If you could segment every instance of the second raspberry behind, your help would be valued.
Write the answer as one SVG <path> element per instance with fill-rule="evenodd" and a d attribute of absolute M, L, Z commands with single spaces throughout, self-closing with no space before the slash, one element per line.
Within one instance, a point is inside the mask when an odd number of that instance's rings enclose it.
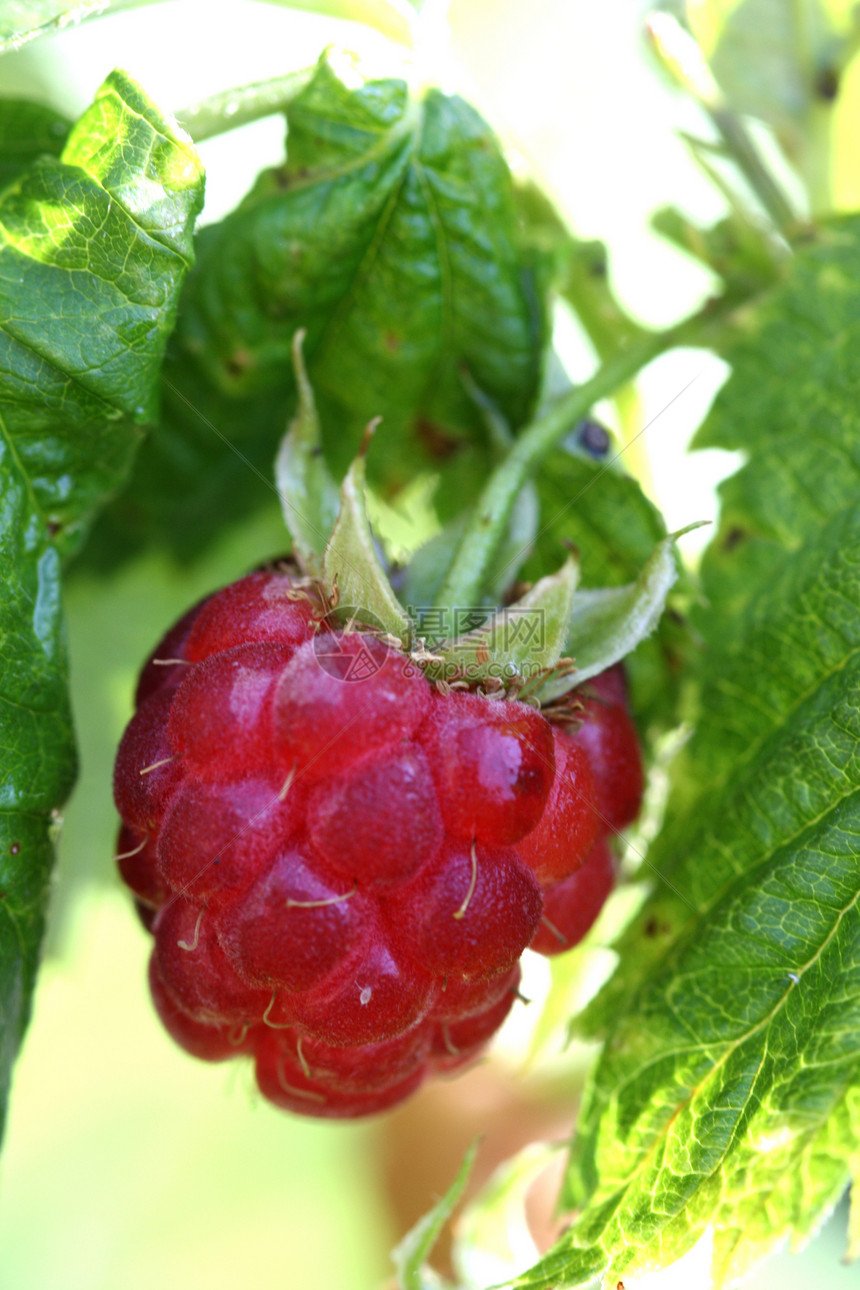
<path fill-rule="evenodd" d="M 604 833 L 627 822 L 642 790 L 638 746 L 616 681 L 586 694 L 582 728 L 566 734 L 525 704 L 456 692 L 439 694 L 410 659 L 368 633 L 330 631 L 313 588 L 298 587 L 286 572 L 252 574 L 197 606 L 166 637 L 141 676 L 137 707 L 118 754 L 114 792 L 123 821 L 121 869 L 156 937 L 150 980 L 164 1026 L 187 1050 L 209 1060 L 253 1052 L 263 1094 L 287 1108 L 314 1115 L 353 1116 L 382 1109 L 409 1094 L 429 1071 L 454 1069 L 475 1055 L 503 1021 L 517 993 L 519 956 L 528 945 L 549 954 L 576 942 L 596 915 L 612 880 Z M 622 799 L 602 782 L 623 762 Z M 570 896 L 578 872 L 599 874 Z M 602 704 L 590 721 L 589 704 Z"/>

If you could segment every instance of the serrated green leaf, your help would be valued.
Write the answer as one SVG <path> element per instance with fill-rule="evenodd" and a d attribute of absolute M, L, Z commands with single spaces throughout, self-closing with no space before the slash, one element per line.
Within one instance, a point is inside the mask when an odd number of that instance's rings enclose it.
<path fill-rule="evenodd" d="M 195 152 L 125 74 L 113 72 L 70 135 L 60 161 L 46 157 L 0 195 L 0 379 L 8 407 L 6 426 L 22 468 L 31 478 L 37 507 L 64 551 L 78 544 L 96 506 L 123 480 L 140 436 L 133 426 L 153 420 L 157 409 L 157 378 L 167 336 L 175 317 L 177 292 L 193 257 L 189 232 L 202 202 L 202 171 Z"/>
<path fill-rule="evenodd" d="M 649 967 L 630 972 L 629 996 L 605 1005 L 611 1035 L 593 1077 L 574 1148 L 566 1200 L 583 1208 L 568 1235 L 523 1286 L 573 1285 L 607 1267 L 611 1278 L 679 1258 L 708 1226 L 715 1225 L 714 1269 L 719 1278 L 736 1276 L 788 1231 L 807 1234 L 845 1187 L 857 1129 L 840 1110 L 851 1089 L 860 1088 L 860 790 L 858 683 L 860 679 L 860 516 L 848 511 L 818 536 L 758 605 L 742 637 L 731 642 L 735 684 L 727 685 L 722 734 L 746 725 L 746 740 L 734 736 L 735 772 L 672 833 L 672 855 L 658 841 L 648 860 L 672 878 L 646 906 L 637 925 L 655 928 Z M 749 738 L 763 709 L 771 715 L 765 737 Z"/>
<path fill-rule="evenodd" d="M 578 563 L 569 556 L 559 571 L 542 579 L 512 605 L 493 614 L 472 630 L 452 640 L 431 643 L 430 647 L 437 661 L 426 666 L 426 675 L 450 680 L 468 678 L 471 682 L 489 678 L 519 687 L 532 683 L 559 662 L 565 643 L 579 574 Z M 444 607 L 448 610 L 442 621 L 456 621 L 457 607 Z"/>
<path fill-rule="evenodd" d="M 622 587 L 580 590 L 572 603 L 563 645 L 564 653 L 575 661 L 575 674 L 551 678 L 540 687 L 541 702 L 548 702 L 597 675 L 623 659 L 654 632 L 664 611 L 668 595 L 678 576 L 674 544 L 679 534 L 673 534 L 657 545 L 647 560 L 635 582 Z"/>
<path fill-rule="evenodd" d="M 0 542 L 6 587 L 0 607 L 0 754 L 3 766 L 0 810 L 0 1085 L 4 1106 L 11 1064 L 26 1023 L 42 932 L 52 856 L 51 823 L 74 777 L 74 747 L 66 686 L 66 652 L 60 600 L 60 553 L 75 549 L 96 509 L 122 480 L 140 435 L 135 425 L 154 403 L 159 362 L 191 255 L 191 225 L 202 200 L 202 176 L 196 156 L 129 78 L 114 72 L 71 133 L 61 159 L 45 158 L 26 171 L 0 195 Z"/>
<path fill-rule="evenodd" d="M 853 505 L 860 489 L 857 412 L 860 401 L 860 378 L 852 355 L 859 338 L 851 275 L 860 272 L 860 220 L 848 217 L 819 232 L 817 240 L 797 253 L 790 275 L 747 320 L 745 333 L 731 350 L 733 371 L 693 444 L 746 449 L 749 462 L 721 486 L 722 512 L 718 532 L 702 559 L 702 578 L 709 608 L 696 611 L 696 627 L 708 645 L 701 669 L 700 721 L 695 737 L 677 760 L 666 826 L 652 854 L 663 873 L 679 849 L 672 840 L 677 819 L 679 828 L 702 800 L 707 805 L 730 779 L 752 740 L 762 740 L 785 715 L 772 693 L 748 689 L 744 653 L 745 625 L 772 611 L 775 584 L 789 601 L 796 597 L 792 577 L 803 578 L 805 547 L 826 521 Z M 780 655 L 780 665 L 799 688 L 803 679 L 790 647 Z M 790 646 L 805 629 L 788 618 L 781 640 Z M 626 976 L 622 970 L 611 987 L 618 990 Z M 634 930 L 640 952 L 646 943 Z"/>
<path fill-rule="evenodd" d="M 620 966 L 586 1014 L 585 1030 L 607 1036 L 577 1138 L 566 1199 L 584 1206 L 565 1248 L 559 1247 L 540 1273 L 560 1268 L 573 1285 L 586 1273 L 608 1268 L 611 1276 L 676 1259 L 708 1228 L 713 1232 L 712 1273 L 718 1286 L 734 1281 L 789 1235 L 795 1247 L 807 1240 L 846 1187 L 860 1153 L 860 710 L 860 520 L 856 458 L 860 377 L 851 348 L 856 322 L 856 286 L 849 281 L 860 245 L 859 221 L 843 220 L 799 252 L 789 278 L 747 322 L 747 335 L 733 352 L 734 373 L 716 402 L 702 440 L 746 448 L 750 462 L 724 488 L 748 534 L 755 513 L 763 536 L 750 541 L 717 539 L 706 560 L 709 607 L 697 619 L 704 642 L 696 730 L 678 762 L 666 823 L 647 854 L 655 890 L 617 947 Z M 529 1285 L 556 1284 L 535 1274 Z"/>
<path fill-rule="evenodd" d="M 798 249 L 790 276 L 768 296 L 730 352 L 733 376 L 722 390 L 692 446 L 741 449 L 750 454 L 750 462 L 722 485 L 720 529 L 703 562 L 702 579 L 709 600 L 719 599 L 723 611 L 736 609 L 755 596 L 788 553 L 800 547 L 806 534 L 856 496 L 860 482 L 860 443 L 856 431 L 858 383 L 855 356 L 860 334 L 855 285 L 860 268 L 860 218 L 851 215 L 820 228 L 813 242 Z"/>
<path fill-rule="evenodd" d="M 304 333 L 299 331 L 293 341 L 293 363 L 298 391 L 298 406 L 278 453 L 275 465 L 275 480 L 286 524 L 293 541 L 293 548 L 308 573 L 319 575 L 322 571 L 322 556 L 338 515 L 338 490 L 322 453 L 320 427 L 312 389 L 305 367 L 302 352 Z"/>
<path fill-rule="evenodd" d="M 426 1262 L 445 1224 L 449 1220 L 461 1198 L 469 1179 L 477 1153 L 479 1143 L 476 1139 L 468 1149 L 455 1179 L 450 1188 L 424 1217 L 415 1224 L 392 1252 L 392 1257 L 397 1272 L 398 1290 L 427 1290 L 432 1287 L 436 1290 L 440 1283 L 436 1274 L 426 1267 Z"/>
<path fill-rule="evenodd" d="M 323 572 L 329 586 L 337 589 L 338 614 L 347 621 L 354 619 L 376 627 L 407 645 L 411 636 L 411 622 L 396 596 L 378 555 L 366 511 L 364 456 L 358 456 L 348 472 L 340 490 L 340 509 L 323 556 Z"/>
<path fill-rule="evenodd" d="M 70 129 L 70 121 L 51 108 L 39 103 L 20 99 L 0 99 L 0 190 L 11 182 L 42 155 L 60 156 Z"/>
<path fill-rule="evenodd" d="M 305 353 L 322 425 L 325 452 L 336 478 L 347 470 L 369 419 L 383 417 L 370 470 L 370 483 L 388 497 L 423 469 L 442 472 L 439 505 L 447 519 L 481 485 L 491 451 L 485 428 L 460 379 L 463 365 L 515 428 L 528 416 L 536 396 L 546 324 L 530 264 L 519 243 L 510 175 L 491 130 L 463 100 L 430 90 L 422 101 L 411 101 L 402 80 L 380 80 L 349 89 L 326 61 L 288 108 L 289 142 L 287 164 L 265 173 L 240 207 L 220 224 L 203 229 L 168 357 L 162 423 L 141 454 L 133 491 L 117 505 L 117 523 L 104 541 L 118 551 L 119 510 L 123 527 L 187 551 L 201 544 L 230 518 L 267 500 L 259 478 L 240 464 L 226 440 L 266 477 L 295 396 L 289 361 L 291 339 L 299 326 L 306 329 Z"/>

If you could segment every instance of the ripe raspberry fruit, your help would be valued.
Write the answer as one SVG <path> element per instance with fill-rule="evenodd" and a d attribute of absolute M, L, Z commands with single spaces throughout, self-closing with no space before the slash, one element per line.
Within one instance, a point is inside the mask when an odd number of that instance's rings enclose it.
<path fill-rule="evenodd" d="M 275 1103 L 301 1113 L 334 1118 L 378 1112 L 411 1093 L 429 1072 L 455 1070 L 474 1058 L 502 1022 L 517 996 L 520 956 L 527 945 L 551 955 L 584 935 L 612 883 L 611 854 L 597 833 L 635 813 L 642 781 L 637 748 L 617 676 L 592 682 L 566 731 L 523 703 L 433 687 L 410 657 L 369 631 L 332 630 L 318 586 L 280 568 L 255 572 L 196 606 L 169 632 L 142 671 L 135 713 L 119 748 L 114 793 L 121 816 L 120 868 L 155 939 L 149 977 L 156 1007 L 169 1033 L 189 1052 L 208 1061 L 251 1053 L 261 1091 Z M 604 774 L 618 775 L 620 788 L 602 783 Z"/>
<path fill-rule="evenodd" d="M 582 940 L 595 921 L 614 883 L 614 867 L 612 853 L 605 835 L 596 841 L 579 868 L 564 879 L 545 888 L 542 921 L 529 948 L 547 956 L 555 956 L 571 948 Z"/>
<path fill-rule="evenodd" d="M 640 749 L 635 727 L 628 711 L 626 684 L 622 668 L 616 665 L 587 682 L 578 693 L 583 705 L 581 724 L 573 736 L 574 741 L 586 754 L 594 775 L 596 807 L 603 827 L 618 830 L 630 824 L 639 812 L 643 790 L 643 772 Z"/>

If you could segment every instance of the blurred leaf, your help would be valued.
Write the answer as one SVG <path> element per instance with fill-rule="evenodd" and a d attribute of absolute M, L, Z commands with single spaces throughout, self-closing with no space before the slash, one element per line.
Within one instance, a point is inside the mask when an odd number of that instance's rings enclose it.
<path fill-rule="evenodd" d="M 36 37 L 92 17 L 97 17 L 109 10 L 113 13 L 159 0 L 5 0 L 0 9 L 0 50 L 17 47 Z M 389 37 L 406 44 L 411 44 L 411 30 L 409 8 L 420 9 L 424 0 L 266 0 L 271 4 L 287 8 L 296 8 L 373 26 Z"/>
<path fill-rule="evenodd" d="M 785 254 L 764 228 L 756 224 L 751 217 L 742 215 L 740 209 L 734 210 L 731 216 L 709 227 L 702 227 L 690 220 L 677 208 L 667 207 L 656 212 L 651 220 L 655 230 L 688 254 L 694 257 L 722 279 L 727 289 L 740 300 L 746 300 L 774 283 L 782 272 Z"/>
<path fill-rule="evenodd" d="M 21 99 L 0 99 L 0 189 L 6 186 L 41 156 L 45 154 L 59 156 L 62 151 L 71 125 L 66 118 L 43 104 Z"/>
<path fill-rule="evenodd" d="M 789 278 L 746 321 L 746 333 L 733 352 L 733 371 L 698 441 L 746 449 L 750 461 L 723 489 L 725 517 L 705 562 L 708 607 L 696 619 L 704 640 L 696 731 L 677 763 L 665 825 L 647 854 L 657 886 L 618 945 L 619 967 L 587 1012 L 581 1029 L 607 1037 L 578 1130 L 566 1200 L 583 1208 L 568 1236 L 523 1284 L 544 1287 L 564 1275 L 572 1284 L 607 1267 L 614 1277 L 677 1259 L 710 1227 L 714 1233 L 713 1273 L 717 1286 L 732 1282 L 788 1236 L 803 1245 L 844 1190 L 860 1156 L 860 620 L 860 512 L 857 508 L 860 374 L 855 360 L 860 219 L 835 222 L 799 252 Z"/>
<path fill-rule="evenodd" d="M 495 1286 L 509 1281 L 533 1262 L 538 1252 L 528 1224 L 526 1201 L 531 1188 L 558 1156 L 559 1146 L 545 1143 L 531 1143 L 497 1169 L 478 1195 L 465 1206 L 456 1223 L 452 1258 L 459 1281 L 466 1288 Z"/>
<path fill-rule="evenodd" d="M 827 172 L 831 110 L 845 65 L 856 48 L 860 29 L 853 0 L 806 0 L 801 4 L 788 4 L 783 0 L 703 0 L 687 6 L 688 21 L 733 112 L 756 116 L 774 129 L 788 155 L 798 162 L 811 187 L 814 205 L 817 199 L 816 188 L 829 186 Z"/>
<path fill-rule="evenodd" d="M 455 1179 L 450 1188 L 431 1210 L 413 1226 L 392 1253 L 397 1275 L 398 1290 L 434 1290 L 441 1285 L 440 1278 L 425 1264 L 445 1224 L 449 1220 L 462 1196 L 473 1168 L 479 1144 L 477 1139 L 468 1149 Z"/>
<path fill-rule="evenodd" d="M 0 791 L 0 1014 L 3 1024 L 0 1077 L 4 1100 L 12 1061 L 27 1019 L 42 930 L 51 860 L 51 822 L 74 777 L 74 748 L 66 687 L 66 653 L 59 592 L 60 553 L 75 549 L 96 509 L 124 477 L 139 436 L 134 425 L 154 409 L 159 364 L 191 253 L 191 226 L 202 201 L 202 176 L 196 156 L 128 77 L 114 72 L 71 133 L 61 158 L 38 161 L 0 195 L 0 462 L 0 540 L 7 591 L 0 606 L 0 630 L 3 787 Z"/>
<path fill-rule="evenodd" d="M 305 354 L 320 416 L 327 458 L 336 476 L 344 474 L 370 418 L 383 417 L 368 464 L 371 483 L 390 495 L 424 468 L 442 470 L 441 504 L 449 515 L 481 484 L 490 449 L 482 419 L 460 378 L 464 365 L 511 425 L 519 426 L 533 409 L 547 324 L 527 259 L 519 251 L 510 175 L 489 127 L 461 100 L 430 90 L 422 102 L 410 101 L 401 80 L 372 81 L 350 90 L 324 60 L 306 89 L 288 106 L 289 153 L 286 165 L 265 173 L 239 208 L 220 224 L 203 230 L 167 360 L 163 422 L 142 453 L 132 492 L 119 503 L 102 554 L 112 559 L 129 528 L 136 539 L 157 537 L 180 551 L 199 548 L 226 522 L 266 499 L 255 471 L 269 479 L 275 449 L 295 396 L 289 361 L 291 339 L 298 327 L 306 328 Z M 225 439 L 248 461 L 242 467 Z"/>

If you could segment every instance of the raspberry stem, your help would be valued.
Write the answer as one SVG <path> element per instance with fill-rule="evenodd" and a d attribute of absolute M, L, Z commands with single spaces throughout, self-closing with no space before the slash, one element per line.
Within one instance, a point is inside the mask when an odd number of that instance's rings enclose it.
<path fill-rule="evenodd" d="M 551 409 L 520 432 L 510 451 L 491 475 L 462 533 L 441 588 L 434 601 L 436 607 L 450 608 L 478 604 L 506 533 L 513 507 L 523 487 L 543 460 L 600 399 L 608 397 L 661 354 L 678 346 L 709 347 L 725 330 L 741 300 L 728 294 L 706 303 L 703 309 L 675 326 L 632 343 L 605 362 L 591 378 L 562 396 Z"/>

